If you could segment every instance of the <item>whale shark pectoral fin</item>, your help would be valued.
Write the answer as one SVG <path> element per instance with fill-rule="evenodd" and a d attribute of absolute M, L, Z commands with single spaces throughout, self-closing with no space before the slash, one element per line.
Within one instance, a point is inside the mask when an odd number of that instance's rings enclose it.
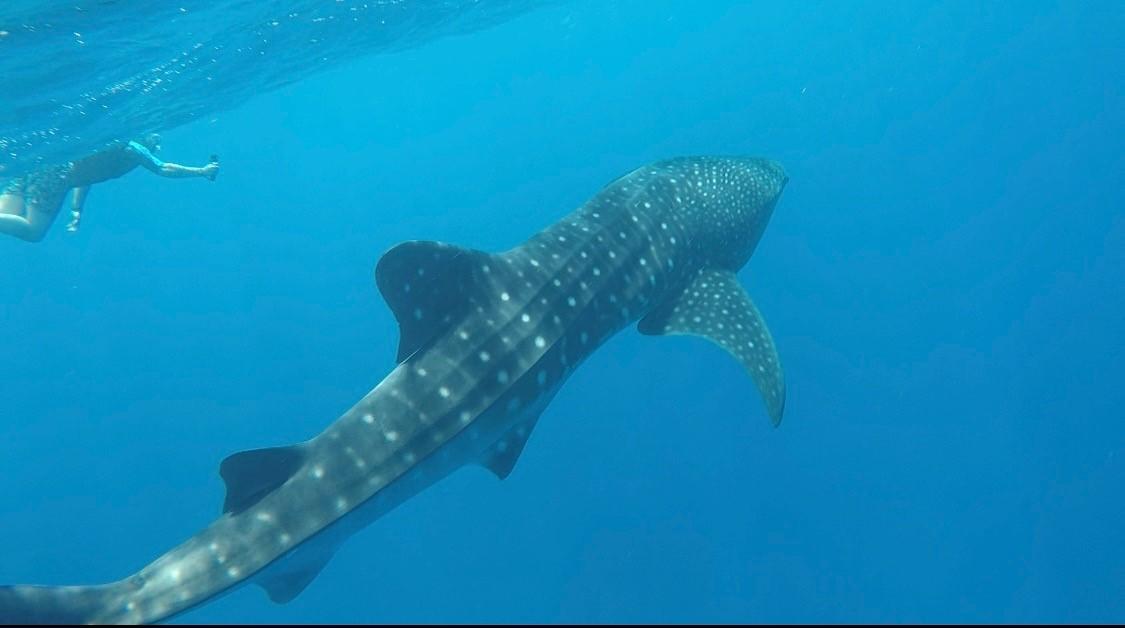
<path fill-rule="evenodd" d="M 509 476 L 523 450 L 538 419 L 538 415 L 536 417 L 521 424 L 511 430 L 488 450 L 481 461 L 481 465 L 487 468 L 502 480 Z"/>
<path fill-rule="evenodd" d="M 695 335 L 709 339 L 740 361 L 747 370 L 763 398 L 773 425 L 779 425 L 783 414 L 785 399 L 784 375 L 772 337 L 760 313 L 733 273 L 725 270 L 707 270 L 702 272 L 677 295 L 661 303 L 638 323 L 638 330 L 645 335 Z"/>
<path fill-rule="evenodd" d="M 324 552 L 303 558 L 299 564 L 289 565 L 283 564 L 278 570 L 265 574 L 254 583 L 265 590 L 271 601 L 278 604 L 284 604 L 290 602 L 303 592 L 320 573 L 334 555 L 334 550 Z"/>
<path fill-rule="evenodd" d="M 396 246 L 383 255 L 376 265 L 375 276 L 378 288 L 394 314 L 400 326 L 400 340 L 396 361 L 401 362 L 461 317 L 468 306 L 466 295 L 475 282 L 475 270 L 485 264 L 490 254 L 438 242 L 422 241 L 409 241 Z"/>
<path fill-rule="evenodd" d="M 255 504 L 266 495 L 286 482 L 304 462 L 304 451 L 300 445 L 243 451 L 225 458 L 220 466 L 220 474 L 226 484 L 227 492 L 222 512 L 235 514 L 244 510 Z"/>

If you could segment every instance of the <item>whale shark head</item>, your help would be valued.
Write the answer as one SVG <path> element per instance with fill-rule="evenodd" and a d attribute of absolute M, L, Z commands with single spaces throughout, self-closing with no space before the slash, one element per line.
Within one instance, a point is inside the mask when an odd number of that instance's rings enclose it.
<path fill-rule="evenodd" d="M 733 189 L 731 200 L 733 204 L 729 209 L 735 213 L 737 218 L 743 221 L 742 226 L 747 229 L 765 226 L 789 179 L 788 175 L 780 163 L 770 159 L 751 157 L 730 160 L 732 171 L 728 180 Z"/>
<path fill-rule="evenodd" d="M 760 239 L 789 178 L 781 164 L 775 160 L 760 158 L 747 158 L 738 161 L 737 172 L 734 176 L 737 193 L 733 210 L 738 216 L 736 229 L 740 237 L 736 237 L 736 263 L 739 267 L 748 260 Z"/>
<path fill-rule="evenodd" d="M 692 235 L 693 247 L 700 258 L 723 268 L 738 269 L 748 261 L 762 235 L 788 179 L 785 169 L 776 160 L 754 157 L 681 157 L 651 164 L 645 173 L 649 203 L 671 208 L 675 220 L 682 223 Z"/>

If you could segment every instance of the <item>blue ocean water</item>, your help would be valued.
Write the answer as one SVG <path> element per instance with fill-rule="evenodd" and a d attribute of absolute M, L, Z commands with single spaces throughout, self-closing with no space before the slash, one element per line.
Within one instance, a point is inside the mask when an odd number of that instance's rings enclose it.
<path fill-rule="evenodd" d="M 316 434 L 381 380 L 393 365 L 398 328 L 372 283 L 379 255 L 401 240 L 430 238 L 492 251 L 511 247 L 581 204 L 611 180 L 648 161 L 683 154 L 756 154 L 780 160 L 791 178 L 757 251 L 740 276 L 770 325 L 789 382 L 785 420 L 774 430 L 741 366 L 701 339 L 620 333 L 577 370 L 544 414 L 512 475 L 502 482 L 476 466 L 459 471 L 352 538 L 300 598 L 278 607 L 252 586 L 177 618 L 176 622 L 753 622 L 866 621 L 1119 622 L 1125 620 L 1125 434 L 1121 355 L 1125 345 L 1124 41 L 1125 6 L 1118 2 L 749 3 L 736 1 L 372 2 L 358 28 L 300 18 L 331 3 L 226 3 L 223 11 L 181 2 L 190 17 L 128 3 L 99 3 L 92 18 L 68 11 L 75 3 L 18 1 L 0 12 L 0 78 L 20 88 L 0 95 L 5 175 L 76 156 L 139 130 L 162 129 L 165 159 L 196 165 L 219 153 L 223 169 L 216 181 L 159 179 L 141 171 L 94 187 L 78 234 L 56 227 L 41 244 L 0 238 L 0 329 L 0 583 L 81 584 L 120 580 L 212 521 L 223 500 L 217 463 L 235 451 L 299 442 Z M 208 92 L 197 64 L 167 74 L 168 91 L 137 88 L 194 40 L 223 47 Z M 278 45 L 251 49 L 247 25 L 292 14 Z M 35 40 L 6 24 L 54 24 L 84 35 Z M 372 34 L 378 11 L 394 12 L 393 28 Z"/>

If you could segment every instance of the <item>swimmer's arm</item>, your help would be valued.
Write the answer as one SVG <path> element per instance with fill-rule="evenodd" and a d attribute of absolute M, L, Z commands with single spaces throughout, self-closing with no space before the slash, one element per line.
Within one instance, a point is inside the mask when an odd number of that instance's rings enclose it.
<path fill-rule="evenodd" d="M 163 161 L 150 152 L 145 146 L 135 142 L 129 142 L 128 148 L 134 155 L 138 157 L 142 166 L 158 175 L 171 178 L 200 177 L 205 177 L 213 179 L 218 169 L 218 164 L 212 163 L 206 166 L 197 168 Z"/>

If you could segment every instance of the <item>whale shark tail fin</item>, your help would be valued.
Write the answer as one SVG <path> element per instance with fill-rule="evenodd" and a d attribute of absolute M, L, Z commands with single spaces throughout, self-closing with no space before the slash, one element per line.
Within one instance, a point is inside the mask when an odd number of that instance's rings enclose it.
<path fill-rule="evenodd" d="M 0 586 L 0 625 L 77 625 L 95 623 L 118 623 L 115 618 L 106 616 L 118 594 L 118 584 L 89 586 L 36 586 L 32 585 L 10 586 Z"/>

